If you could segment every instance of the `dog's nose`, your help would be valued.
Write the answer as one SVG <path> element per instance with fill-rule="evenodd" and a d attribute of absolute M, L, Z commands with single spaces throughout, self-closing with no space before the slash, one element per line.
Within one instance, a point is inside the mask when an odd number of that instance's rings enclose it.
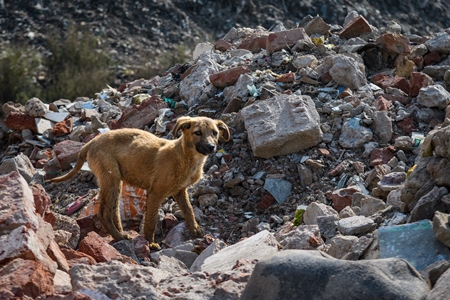
<path fill-rule="evenodd" d="M 216 146 L 213 144 L 207 144 L 206 147 L 207 149 L 210 153 L 215 151 Z"/>

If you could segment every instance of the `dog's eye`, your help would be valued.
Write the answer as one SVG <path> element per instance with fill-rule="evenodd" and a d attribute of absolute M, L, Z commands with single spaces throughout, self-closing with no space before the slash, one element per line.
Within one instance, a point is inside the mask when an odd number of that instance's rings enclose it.
<path fill-rule="evenodd" d="M 202 132 L 200 131 L 195 131 L 194 134 L 198 136 L 201 136 L 202 134 Z"/>
<path fill-rule="evenodd" d="M 218 134 L 218 132 L 214 130 L 213 130 L 212 134 L 215 136 L 219 135 Z"/>

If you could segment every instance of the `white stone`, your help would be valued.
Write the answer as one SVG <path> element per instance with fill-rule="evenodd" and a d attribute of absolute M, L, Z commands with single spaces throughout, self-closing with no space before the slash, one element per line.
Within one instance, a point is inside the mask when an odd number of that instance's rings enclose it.
<path fill-rule="evenodd" d="M 309 96 L 297 95 L 294 94 L 290 95 L 281 95 L 262 101 L 258 101 L 253 104 L 248 106 L 241 110 L 251 147 L 256 157 L 269 158 L 274 156 L 290 154 L 310 147 L 315 146 L 321 142 L 320 118 L 313 101 Z"/>

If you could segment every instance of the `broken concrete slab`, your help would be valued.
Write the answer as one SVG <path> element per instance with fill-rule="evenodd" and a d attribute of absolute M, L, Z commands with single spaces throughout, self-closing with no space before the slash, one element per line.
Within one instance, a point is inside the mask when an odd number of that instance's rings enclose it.
<path fill-rule="evenodd" d="M 223 272 L 231 270 L 236 263 L 237 260 L 242 259 L 247 259 L 251 260 L 258 259 L 258 260 L 275 253 L 278 252 L 278 243 L 275 237 L 268 231 L 264 230 L 255 235 L 254 235 L 247 239 L 238 243 L 225 248 L 205 259 L 201 267 L 201 271 L 210 273 L 211 274 L 219 272 Z"/>
<path fill-rule="evenodd" d="M 418 270 L 422 270 L 429 265 L 437 261 L 444 260 L 450 260 L 450 250 L 443 244 L 436 239 L 434 233 L 432 224 L 430 220 L 423 220 L 418 222 L 401 225 L 378 228 L 379 239 L 380 257 L 383 258 L 396 257 L 405 259 L 409 262 Z"/>
<path fill-rule="evenodd" d="M 250 143 L 255 156 L 266 158 L 293 153 L 316 145 L 320 143 L 322 135 L 320 128 L 319 115 L 310 96 L 291 94 L 293 95 L 279 95 L 264 101 L 260 101 L 248 106 L 241 110 Z"/>

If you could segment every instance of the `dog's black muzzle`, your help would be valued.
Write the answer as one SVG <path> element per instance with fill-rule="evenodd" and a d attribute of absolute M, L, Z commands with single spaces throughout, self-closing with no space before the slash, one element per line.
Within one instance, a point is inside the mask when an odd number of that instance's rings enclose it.
<path fill-rule="evenodd" d="M 211 144 L 199 143 L 197 144 L 196 145 L 196 150 L 200 153 L 204 155 L 208 155 L 211 154 L 216 151 L 216 146 L 215 144 Z"/>

